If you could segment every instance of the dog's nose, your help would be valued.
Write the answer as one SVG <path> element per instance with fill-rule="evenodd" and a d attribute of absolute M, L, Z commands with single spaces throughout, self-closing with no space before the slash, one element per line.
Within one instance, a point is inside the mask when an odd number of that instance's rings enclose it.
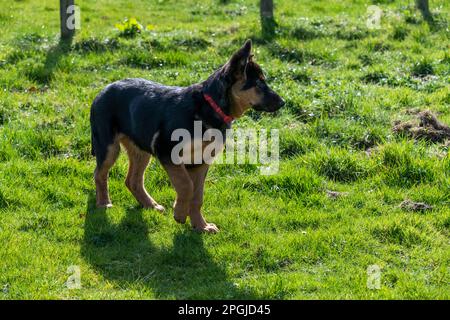
<path fill-rule="evenodd" d="M 281 97 L 280 99 L 280 103 L 279 104 L 280 108 L 284 106 L 286 104 L 285 99 L 284 101 Z"/>

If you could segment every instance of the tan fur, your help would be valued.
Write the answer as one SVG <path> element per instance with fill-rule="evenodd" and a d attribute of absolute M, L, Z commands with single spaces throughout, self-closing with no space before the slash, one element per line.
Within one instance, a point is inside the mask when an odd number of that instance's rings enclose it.
<path fill-rule="evenodd" d="M 188 215 L 189 211 L 190 204 L 193 198 L 194 192 L 194 186 L 184 165 L 163 164 L 164 169 L 165 169 L 176 192 L 177 196 L 174 205 L 174 218 L 177 222 L 181 223 L 185 223 Z"/>
<path fill-rule="evenodd" d="M 145 208 L 153 208 L 159 211 L 164 211 L 164 207 L 160 205 L 149 195 L 144 186 L 144 181 L 145 171 L 149 163 L 151 156 L 150 154 L 140 149 L 125 135 L 119 135 L 120 143 L 123 145 L 127 152 L 129 160 L 129 167 L 127 177 L 125 183 L 127 187 L 141 205 Z"/>
<path fill-rule="evenodd" d="M 116 161 L 119 155 L 120 151 L 120 147 L 118 139 L 115 139 L 113 143 L 109 146 L 106 158 L 101 167 L 95 169 L 94 176 L 96 187 L 96 206 L 100 208 L 107 208 L 112 206 L 108 190 L 108 179 L 109 171 Z"/>
<path fill-rule="evenodd" d="M 120 151 L 120 143 L 126 149 L 129 160 L 129 165 L 127 177 L 125 183 L 127 187 L 141 205 L 145 208 L 153 208 L 159 211 L 163 211 L 165 209 L 160 205 L 149 195 L 144 186 L 144 177 L 151 155 L 138 147 L 125 135 L 119 134 L 108 148 L 107 157 L 101 167 L 95 170 L 96 196 L 96 205 L 100 208 L 107 208 L 112 206 L 108 190 L 108 175 L 110 170 L 118 158 Z M 188 216 L 190 216 L 192 226 L 195 230 L 205 232 L 217 232 L 218 228 L 214 225 L 206 222 L 201 213 L 201 208 L 203 200 L 204 183 L 209 166 L 205 164 L 188 169 L 183 165 L 164 164 L 163 166 L 166 171 L 177 194 L 176 200 L 174 204 L 174 217 L 177 222 L 181 223 L 185 223 Z"/>
<path fill-rule="evenodd" d="M 180 223 L 185 223 L 188 216 L 190 217 L 192 227 L 197 231 L 214 233 L 218 231 L 217 225 L 207 223 L 201 213 L 201 208 L 203 201 L 204 183 L 209 166 L 205 164 L 188 169 L 183 165 L 179 165 L 165 164 L 164 167 L 169 176 L 173 186 L 176 190 L 177 196 L 174 206 L 174 219 Z"/>
<path fill-rule="evenodd" d="M 200 231 L 212 232 L 213 233 L 218 232 L 219 230 L 216 225 L 211 223 L 207 223 L 201 213 L 201 209 L 203 202 L 204 184 L 209 167 L 209 165 L 205 164 L 198 167 L 195 167 L 188 170 L 189 175 L 194 187 L 194 191 L 192 200 L 190 206 L 189 217 L 190 215 L 191 224 L 195 230 Z"/>
<path fill-rule="evenodd" d="M 224 144 L 222 140 L 215 141 L 215 137 L 213 138 L 208 138 L 213 141 L 197 141 L 197 144 L 193 139 L 185 143 L 190 143 L 186 148 L 189 152 L 189 154 L 185 154 L 183 148 L 180 152 L 180 157 L 183 159 L 184 163 L 191 163 L 195 164 L 195 154 L 197 153 L 202 155 L 202 161 L 210 164 L 214 159 L 224 148 Z M 205 153 L 205 148 L 208 148 L 207 153 Z"/>
<path fill-rule="evenodd" d="M 241 90 L 245 83 L 245 78 L 236 82 L 232 87 L 230 93 L 231 97 L 231 116 L 236 119 L 242 116 L 252 105 L 256 105 L 261 103 L 263 96 L 256 87 L 251 88 L 247 90 Z"/>
<path fill-rule="evenodd" d="M 159 211 L 164 211 L 164 207 L 158 204 L 146 191 L 144 185 L 144 178 L 145 170 L 149 162 L 151 155 L 139 149 L 129 138 L 122 134 L 118 134 L 115 138 L 113 143 L 108 148 L 106 159 L 100 168 L 96 168 L 94 175 L 96 186 L 96 205 L 100 208 L 108 208 L 112 206 L 108 190 L 108 175 L 110 170 L 118 158 L 120 151 L 120 143 L 124 146 L 127 152 L 129 160 L 129 165 L 128 174 L 125 183 L 127 187 L 132 193 L 139 203 L 145 208 L 153 208 Z"/>

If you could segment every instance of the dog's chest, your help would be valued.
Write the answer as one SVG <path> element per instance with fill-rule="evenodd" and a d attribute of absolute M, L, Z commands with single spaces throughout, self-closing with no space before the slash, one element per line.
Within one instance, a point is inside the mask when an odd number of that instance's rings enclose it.
<path fill-rule="evenodd" d="M 178 160 L 178 162 L 189 165 L 203 164 L 204 163 L 211 164 L 216 156 L 223 150 L 225 143 L 225 139 L 220 131 L 211 132 L 209 129 L 202 137 L 195 137 L 190 139 L 186 139 L 179 143 L 172 151 L 172 160 Z"/>

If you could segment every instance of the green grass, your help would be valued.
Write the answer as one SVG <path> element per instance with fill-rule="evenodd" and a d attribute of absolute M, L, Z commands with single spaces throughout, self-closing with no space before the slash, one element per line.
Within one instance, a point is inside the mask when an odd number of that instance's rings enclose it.
<path fill-rule="evenodd" d="M 81 29 L 70 46 L 58 43 L 59 11 L 56 1 L 0 1 L 0 295 L 0 299 L 61 298 L 131 298 L 170 299 L 177 298 L 358 299 L 416 299 L 450 299 L 450 160 L 447 146 L 409 140 L 392 134 L 393 121 L 413 119 L 408 109 L 432 109 L 444 123 L 450 124 L 448 3 L 443 0 L 431 1 L 436 23 L 429 26 L 414 9 L 411 1 L 375 1 L 384 11 L 380 30 L 368 30 L 365 24 L 367 1 L 316 1 L 276 0 L 277 34 L 270 42 L 260 35 L 258 4 L 257 0 L 204 1 L 172 0 L 150 1 L 77 1 L 81 8 Z M 222 229 L 218 235 L 200 235 L 173 221 L 171 208 L 165 215 L 140 208 L 125 187 L 126 157 L 122 155 L 111 173 L 111 194 L 115 207 L 106 212 L 93 209 L 93 159 L 90 155 L 89 107 L 96 94 L 109 82 L 127 77 L 143 77 L 172 85 L 187 85 L 204 79 L 249 37 L 254 40 L 256 57 L 268 74 L 270 83 L 287 101 L 286 107 L 275 115 L 251 113 L 237 122 L 237 127 L 280 128 L 280 174 L 263 177 L 256 166 L 214 165 L 206 181 L 205 216 Z M 159 164 L 154 160 L 147 171 L 146 185 L 152 196 L 168 209 L 176 196 Z M 114 25 L 134 16 L 143 26 L 152 25 L 151 29 L 131 37 L 121 37 Z M 65 285 L 69 265 L 80 266 L 82 290 L 69 290 Z M 376 264 L 381 267 L 381 289 L 367 289 L 367 267 Z M 433 205 L 433 210 L 422 212 L 405 211 L 398 206 L 405 198 Z M 327 189 L 349 193 L 335 199 L 327 197 Z"/>

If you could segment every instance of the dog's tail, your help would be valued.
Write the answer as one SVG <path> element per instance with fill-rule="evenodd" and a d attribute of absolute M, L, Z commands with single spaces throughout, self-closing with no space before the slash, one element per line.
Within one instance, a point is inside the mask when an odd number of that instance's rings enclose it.
<path fill-rule="evenodd" d="M 107 147 L 114 142 L 114 139 L 116 132 L 114 125 L 113 116 L 111 113 L 111 108 L 112 102 L 111 95 L 115 92 L 111 91 L 115 88 L 109 85 L 96 96 L 91 106 L 90 114 L 91 136 L 91 154 L 97 158 L 97 162 L 100 164 L 104 161 L 107 153 Z"/>

